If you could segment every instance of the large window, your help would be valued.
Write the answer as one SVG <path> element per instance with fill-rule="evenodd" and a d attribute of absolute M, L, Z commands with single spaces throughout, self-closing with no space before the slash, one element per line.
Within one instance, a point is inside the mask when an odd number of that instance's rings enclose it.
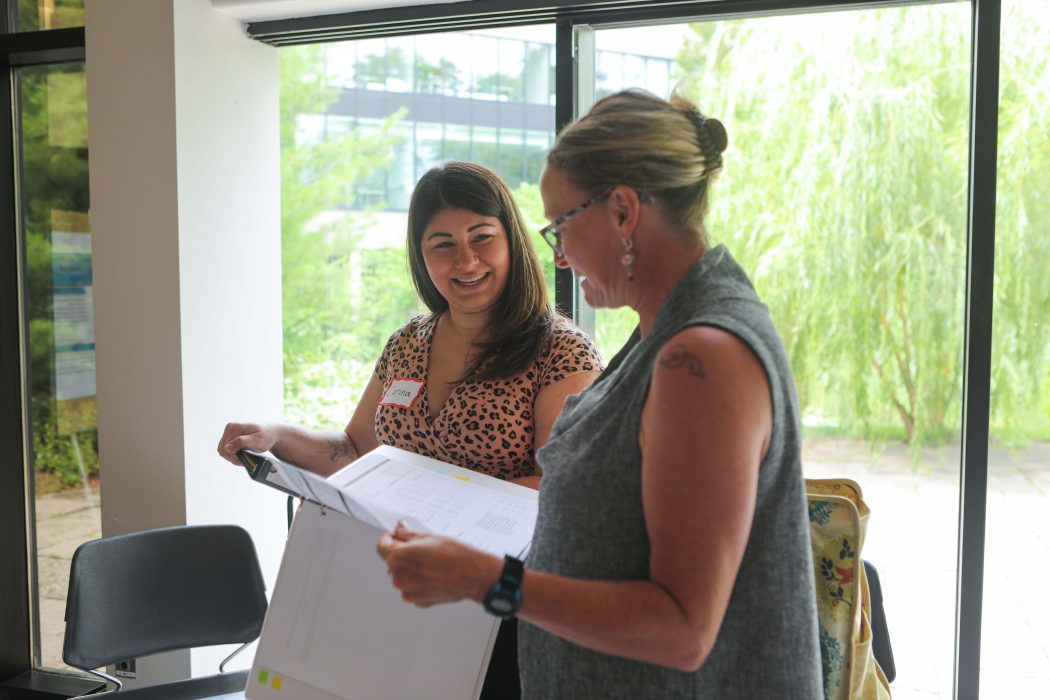
<path fill-rule="evenodd" d="M 349 417 L 388 336 L 422 310 L 408 274 L 405 247 L 408 202 L 416 181 L 429 169 L 451 160 L 470 160 L 490 167 L 508 182 L 527 217 L 537 230 L 544 223 L 536 184 L 554 132 L 553 81 L 554 29 L 545 26 L 511 30 L 370 40 L 281 49 L 284 331 L 286 418 L 311 427 L 342 426 Z M 553 286 L 553 264 L 545 245 L 536 239 Z"/>
<path fill-rule="evenodd" d="M 35 500 L 36 648 L 40 666 L 61 667 L 64 613 L 70 558 L 77 544 L 100 535 L 93 318 L 93 286 L 87 160 L 86 82 L 83 62 L 18 69 L 15 75 L 18 102 L 21 188 L 20 214 L 25 262 L 31 476 Z"/>
<path fill-rule="evenodd" d="M 375 39 L 281 49 L 283 143 L 286 414 L 289 420 L 317 427 L 336 425 L 347 419 L 387 336 L 420 309 L 406 271 L 404 244 L 407 207 L 415 183 L 429 168 L 451 160 L 470 160 L 490 167 L 510 184 L 526 217 L 537 230 L 544 224 L 537 183 L 554 136 L 554 27 L 538 27 Z M 673 60 L 650 43 L 630 53 L 618 47 L 599 51 L 601 90 L 620 81 L 647 81 L 663 94 L 671 87 Z M 547 246 L 537 236 L 536 241 L 553 293 L 554 268 Z M 606 358 L 616 351 L 612 343 L 606 343 Z M 626 336 L 605 330 L 601 337 Z"/>
<path fill-rule="evenodd" d="M 1038 698 L 1050 696 L 1050 615 L 1047 606 L 1027 603 L 1043 595 L 1050 566 L 1050 543 L 1047 508 L 1050 491 L 1050 235 L 1050 62 L 1046 48 L 1050 29 L 1050 4 L 1010 0 L 1004 2 L 1001 43 L 994 314 L 991 421 L 992 441 L 989 452 L 988 501 L 982 641 L 981 687 L 984 697 Z"/>
<path fill-rule="evenodd" d="M 808 477 L 847 476 L 860 482 L 873 509 L 864 555 L 880 570 L 898 673 L 894 697 L 950 697 L 952 687 L 959 480 L 970 102 L 970 5 L 949 4 L 596 31 L 595 96 L 620 88 L 639 85 L 663 95 L 667 78 L 600 51 L 617 46 L 662 46 L 684 94 L 726 123 L 730 137 L 726 171 L 712 192 L 711 241 L 726 243 L 749 271 L 789 347 L 804 412 L 804 469 Z M 1023 606 L 1047 573 L 1045 510 L 1049 462 L 1050 300 L 1046 280 L 1045 183 L 1049 181 L 1048 66 L 1042 40 L 1050 26 L 1050 7 L 1015 1 L 1004 8 L 1001 100 L 993 387 L 981 688 L 987 697 L 1040 697 L 1050 692 L 1049 617 L 1040 606 Z M 606 353 L 618 346 L 635 323 L 633 312 L 598 310 L 595 335 Z"/>
<path fill-rule="evenodd" d="M 708 228 L 713 243 L 725 243 L 748 270 L 786 340 L 804 409 L 806 475 L 854 477 L 874 509 L 864 555 L 880 569 L 897 666 L 895 697 L 950 697 L 953 687 L 967 266 L 967 220 L 971 103 L 971 2 L 949 2 L 846 11 L 603 29 L 599 23 L 579 30 L 595 53 L 579 61 L 580 109 L 611 91 L 636 85 L 665 96 L 676 86 L 729 127 L 727 167 L 714 191 Z M 1037 608 L 1017 616 L 1012 592 L 1042 579 L 1020 574 L 1046 558 L 1043 495 L 1050 427 L 1047 317 L 1044 281 L 1039 186 L 1047 180 L 1046 63 L 1038 37 L 1046 35 L 1046 6 L 1009 1 L 1004 7 L 999 204 L 989 502 L 989 547 L 984 603 L 983 688 L 987 696 L 1036 697 L 1050 689 L 1045 640 L 1050 622 Z M 527 214 L 540 216 L 534 186 L 552 135 L 527 115 L 554 104 L 554 36 L 507 32 L 460 34 L 455 42 L 432 35 L 362 40 L 328 47 L 328 70 L 335 70 L 341 96 L 323 109 L 328 119 L 349 119 L 359 135 L 388 135 L 387 162 L 362 175 L 342 202 L 325 208 L 384 222 L 389 259 L 403 255 L 402 227 L 394 223 L 419 175 L 433 163 L 458 157 L 488 163 L 515 185 Z M 592 330 L 606 358 L 619 348 L 637 321 L 632 311 L 599 311 Z M 377 344 L 360 355 L 359 383 L 367 377 L 379 343 L 412 305 L 411 289 L 400 287 L 404 306 L 364 335 Z M 312 406 L 295 398 L 302 383 L 289 371 L 288 415 L 310 422 Z M 357 388 L 344 395 L 326 424 L 344 421 Z M 451 45 L 471 48 L 472 59 L 460 57 Z M 368 112 L 381 93 L 385 112 Z M 299 360 L 286 350 L 286 368 Z"/>
<path fill-rule="evenodd" d="M 1000 3 L 972 0 L 810 14 L 601 29 L 602 14 L 575 2 L 570 23 L 593 37 L 594 60 L 582 61 L 583 94 L 596 97 L 632 85 L 666 95 L 674 85 L 728 125 L 727 169 L 713 192 L 709 233 L 741 259 L 770 308 L 791 354 L 804 410 L 806 474 L 854 477 L 874 508 L 864 555 L 880 568 L 898 673 L 894 697 L 951 697 L 958 522 L 986 529 L 980 690 L 984 697 L 1050 697 L 1050 616 L 1040 603 L 1048 568 L 1046 510 L 1050 479 L 1050 301 L 1046 270 L 1050 190 L 1050 72 L 1046 50 L 1050 3 L 1002 1 L 994 320 L 987 521 L 978 511 L 959 512 L 964 357 L 967 249 L 971 13 Z M 545 26 L 379 37 L 281 50 L 284 338 L 287 419 L 312 427 L 340 426 L 348 418 L 386 337 L 419 309 L 404 257 L 405 212 L 414 183 L 428 167 L 454 158 L 484 162 L 508 180 L 532 223 L 543 225 L 536 183 L 559 116 L 572 101 L 571 81 L 555 56 L 568 56 L 566 33 Z M 3 609 L 0 646 L 6 666 L 59 667 L 67 561 L 78 542 L 98 535 L 97 435 L 94 428 L 91 237 L 88 202 L 84 65 L 66 55 L 27 59 L 22 45 L 4 50 L 13 152 L 5 184 L 18 243 L 0 251 L 3 320 L 20 317 L 24 339 L 4 324 L 4 389 L 13 396 L 24 387 L 25 433 L 7 441 L 7 475 L 28 466 L 29 492 L 0 494 L 0 519 L 7 530 L 29 523 L 27 572 L 0 572 L 5 602 L 29 590 L 32 625 Z M 83 0 L 7 0 L 3 31 L 57 35 L 84 23 Z M 607 359 L 636 324 L 632 313 L 599 311 L 593 331 Z M 648 11 L 642 2 L 617 4 L 617 27 Z M 972 681 L 967 657 L 954 674 Z M 8 425 L 22 406 L 4 403 Z M 972 683 L 955 690 L 960 697 L 974 697 Z"/>
<path fill-rule="evenodd" d="M 682 92 L 727 125 L 730 146 L 723 175 L 713 188 L 708 230 L 713 243 L 725 243 L 751 276 L 784 338 L 793 365 L 804 414 L 804 470 L 807 477 L 846 476 L 859 482 L 873 511 L 863 555 L 880 570 L 896 663 L 895 697 L 949 697 L 952 690 L 966 247 L 970 66 L 970 9 L 967 3 L 944 4 L 594 31 L 596 50 L 626 45 L 662 47 Z M 637 61 L 596 59 L 595 95 L 639 85 L 666 96 L 668 76 Z M 606 353 L 622 342 L 636 320 L 633 312 L 598 310 L 595 333 Z M 1012 602 L 986 599 L 986 605 L 1005 616 Z"/>

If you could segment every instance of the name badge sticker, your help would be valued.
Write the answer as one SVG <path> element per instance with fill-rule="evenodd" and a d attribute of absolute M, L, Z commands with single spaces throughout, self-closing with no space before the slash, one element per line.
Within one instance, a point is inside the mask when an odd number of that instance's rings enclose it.
<path fill-rule="evenodd" d="M 424 382 L 422 380 L 403 378 L 396 378 L 391 381 L 390 385 L 384 394 L 379 405 L 390 405 L 405 408 L 411 408 L 420 395 Z"/>

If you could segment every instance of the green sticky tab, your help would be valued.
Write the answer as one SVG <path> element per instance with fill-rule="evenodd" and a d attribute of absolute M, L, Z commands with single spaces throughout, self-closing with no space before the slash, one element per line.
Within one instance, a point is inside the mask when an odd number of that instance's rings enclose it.
<path fill-rule="evenodd" d="M 269 675 L 268 671 L 264 669 L 260 669 L 258 677 L 258 682 L 264 685 L 268 683 Z"/>

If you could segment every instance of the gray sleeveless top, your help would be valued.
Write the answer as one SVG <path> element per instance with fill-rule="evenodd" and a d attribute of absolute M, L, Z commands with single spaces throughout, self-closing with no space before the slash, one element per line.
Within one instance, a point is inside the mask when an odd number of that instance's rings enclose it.
<path fill-rule="evenodd" d="M 762 362 L 772 390 L 773 426 L 771 442 L 759 476 L 756 510 L 746 550 L 717 640 L 703 667 L 691 673 L 591 651 L 521 621 L 519 636 L 523 697 L 559 699 L 609 698 L 800 699 L 823 698 L 812 558 L 800 455 L 799 405 L 787 356 L 765 306 L 760 302 L 747 277 L 723 246 L 710 250 L 691 269 L 662 304 L 651 332 L 625 356 L 621 364 L 584 392 L 568 398 L 546 444 L 536 455 L 544 473 L 529 568 L 570 577 L 594 580 L 648 580 L 649 544 L 641 496 L 641 455 L 638 439 L 641 416 L 658 352 L 680 329 L 701 324 L 721 327 L 742 339 Z"/>

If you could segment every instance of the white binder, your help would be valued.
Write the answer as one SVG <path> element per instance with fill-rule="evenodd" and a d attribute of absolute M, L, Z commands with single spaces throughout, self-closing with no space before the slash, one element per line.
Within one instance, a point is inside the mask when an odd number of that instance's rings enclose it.
<path fill-rule="evenodd" d="M 311 489 L 330 505 L 305 500 L 295 516 L 245 692 L 249 700 L 419 699 L 460 700 L 479 697 L 499 622 L 471 601 L 422 609 L 403 602 L 375 549 L 381 533 L 400 519 L 407 519 L 413 528 L 440 532 L 500 556 L 506 553 L 521 557 L 526 553 L 536 518 L 536 491 L 389 447 L 381 447 L 326 480 L 309 475 L 334 487 L 349 508 L 333 509 L 332 495 L 312 482 Z"/>

